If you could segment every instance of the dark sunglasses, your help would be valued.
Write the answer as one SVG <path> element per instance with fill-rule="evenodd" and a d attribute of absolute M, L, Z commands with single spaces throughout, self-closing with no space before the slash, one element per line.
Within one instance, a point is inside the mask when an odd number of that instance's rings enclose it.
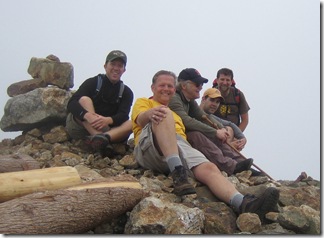
<path fill-rule="evenodd" d="M 191 81 L 187 81 L 192 84 L 193 84 L 198 88 L 204 84 L 202 83 L 196 83 Z"/>

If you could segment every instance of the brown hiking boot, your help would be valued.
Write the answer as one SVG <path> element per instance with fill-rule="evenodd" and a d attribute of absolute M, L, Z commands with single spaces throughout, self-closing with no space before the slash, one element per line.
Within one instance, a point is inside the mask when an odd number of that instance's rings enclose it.
<path fill-rule="evenodd" d="M 188 181 L 188 177 L 186 171 L 184 167 L 180 165 L 181 166 L 176 166 L 174 170 L 171 174 L 173 181 L 174 191 L 173 191 L 175 194 L 179 196 L 191 194 L 195 194 L 196 192 L 192 184 Z"/>
<path fill-rule="evenodd" d="M 239 210 L 239 213 L 256 213 L 259 217 L 261 221 L 264 221 L 265 215 L 267 213 L 271 211 L 275 211 L 276 209 L 277 203 L 279 199 L 279 190 L 273 187 L 268 187 L 265 191 L 260 197 L 257 197 L 253 195 L 248 194 L 244 196 L 242 203 Z"/>

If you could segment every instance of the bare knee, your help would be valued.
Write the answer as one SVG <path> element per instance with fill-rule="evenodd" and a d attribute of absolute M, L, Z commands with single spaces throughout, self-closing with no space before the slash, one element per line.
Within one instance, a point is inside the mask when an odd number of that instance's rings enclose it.
<path fill-rule="evenodd" d="M 170 108 L 165 108 L 166 117 L 172 117 L 173 119 L 173 115 L 172 112 Z"/>
<path fill-rule="evenodd" d="M 210 162 L 205 162 L 193 168 L 192 171 L 197 179 L 201 181 L 201 180 L 205 181 L 209 176 L 213 176 L 217 175 L 217 176 L 221 175 L 222 176 L 221 172 L 215 164 Z"/>

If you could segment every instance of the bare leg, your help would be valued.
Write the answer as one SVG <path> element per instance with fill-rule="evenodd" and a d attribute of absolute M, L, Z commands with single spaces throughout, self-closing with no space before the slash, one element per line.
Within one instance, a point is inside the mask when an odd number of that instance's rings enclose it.
<path fill-rule="evenodd" d="M 158 124 L 156 124 L 152 123 L 152 128 L 154 136 L 156 140 L 155 146 L 159 149 L 162 154 L 166 157 L 171 156 L 169 155 L 179 154 L 178 149 L 176 137 L 175 126 L 174 127 L 175 124 L 172 113 L 170 109 L 167 109 L 166 117 Z M 170 135 L 174 135 L 175 136 L 170 136 Z"/>
<path fill-rule="evenodd" d="M 91 113 L 95 113 L 95 110 L 91 98 L 84 96 L 79 99 L 79 102 L 82 106 L 85 109 L 89 112 Z M 88 131 L 90 135 L 94 135 L 102 133 L 102 131 L 99 131 L 93 128 L 87 121 L 83 121 L 77 120 L 79 124 L 83 125 L 86 130 Z"/>
<path fill-rule="evenodd" d="M 228 204 L 230 203 L 230 200 L 233 195 L 238 192 L 233 184 L 224 177 L 219 170 L 216 165 L 210 162 L 205 162 L 193 168 L 192 169 L 192 173 L 193 172 L 197 180 L 207 185 L 211 191 L 216 197 L 225 202 Z"/>
<path fill-rule="evenodd" d="M 177 143 L 175 127 L 175 122 L 171 110 L 167 108 L 166 113 L 166 117 L 158 124 L 152 123 L 153 136 L 155 147 L 159 150 L 160 154 L 164 156 L 169 167 L 173 181 L 174 187 L 174 193 L 180 196 L 183 195 L 197 193 L 192 185 L 188 180 L 187 173 L 183 165 L 179 156 L 178 144 Z"/>
<path fill-rule="evenodd" d="M 87 121 L 82 121 L 82 122 L 78 120 L 78 122 L 82 124 L 91 135 L 94 135 L 102 133 L 108 134 L 110 137 L 111 142 L 115 143 L 118 142 L 124 141 L 132 132 L 132 122 L 129 120 L 120 125 L 120 126 L 112 128 L 108 131 L 105 131 L 107 132 L 97 130 L 90 125 Z M 81 97 L 79 101 L 82 106 L 89 112 L 91 113 L 95 113 L 95 110 L 91 98 L 87 97 Z"/>
<path fill-rule="evenodd" d="M 127 139 L 132 132 L 132 122 L 129 120 L 120 125 L 121 126 L 111 128 L 108 132 L 105 132 L 105 134 L 107 134 L 110 136 L 111 142 L 115 143 L 117 142 L 124 141 L 126 137 Z"/>

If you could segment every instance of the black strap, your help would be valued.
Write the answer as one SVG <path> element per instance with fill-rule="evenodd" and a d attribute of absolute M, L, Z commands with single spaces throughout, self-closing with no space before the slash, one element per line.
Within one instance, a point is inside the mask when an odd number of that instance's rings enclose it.
<path fill-rule="evenodd" d="M 99 92 L 101 88 L 102 84 L 102 78 L 100 74 L 99 73 L 97 80 L 96 93 L 95 94 L 96 96 Z"/>
<path fill-rule="evenodd" d="M 122 97 L 122 96 L 124 89 L 124 85 L 122 81 L 120 84 L 119 95 L 118 93 L 117 103 L 119 103 Z"/>
<path fill-rule="evenodd" d="M 96 90 L 94 96 L 95 97 L 97 96 L 102 86 L 102 80 L 103 82 L 102 76 L 100 73 L 97 78 L 97 83 Z M 117 100 L 115 101 L 118 103 L 119 103 L 121 99 L 123 94 L 124 88 L 125 87 L 122 81 L 120 83 L 120 87 Z"/>
<path fill-rule="evenodd" d="M 97 78 L 97 83 L 95 92 L 93 96 L 94 99 L 98 94 L 101 88 L 102 84 L 102 78 L 100 74 L 99 74 Z"/>

